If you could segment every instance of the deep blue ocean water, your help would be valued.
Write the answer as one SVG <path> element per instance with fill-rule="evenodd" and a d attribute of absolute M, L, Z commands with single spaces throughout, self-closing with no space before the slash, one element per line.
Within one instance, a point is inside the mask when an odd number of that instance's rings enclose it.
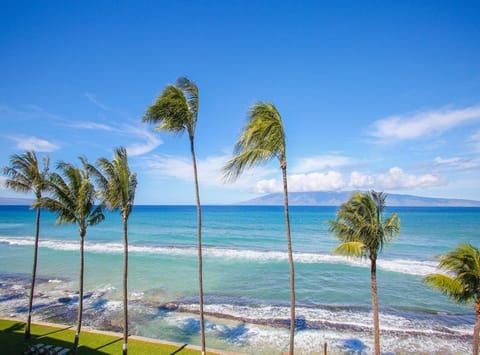
<path fill-rule="evenodd" d="M 207 346 L 241 352 L 275 354 L 288 349 L 289 281 L 283 206 L 203 206 L 204 284 L 207 318 Z M 435 257 L 466 241 L 480 247 L 480 208 L 389 208 L 386 214 L 399 213 L 402 233 L 380 254 L 378 265 L 378 282 L 383 351 L 393 353 L 469 353 L 474 318 L 472 305 L 457 305 L 441 294 L 422 284 L 422 277 L 437 270 Z M 338 243 L 329 232 L 327 221 L 335 218 L 336 207 L 294 207 L 290 208 L 296 277 L 297 313 L 301 326 L 296 335 L 296 346 L 299 354 L 320 354 L 325 341 L 333 353 L 369 353 L 372 347 L 370 278 L 369 264 L 365 261 L 334 256 L 330 252 Z M 196 210 L 194 206 L 135 206 L 129 221 L 130 268 L 129 273 L 131 329 L 135 334 L 179 342 L 198 343 L 197 297 Z M 42 211 L 38 296 L 34 316 L 39 319 L 74 323 L 75 293 L 78 288 L 79 240 L 77 226 L 55 226 L 55 215 Z M 105 222 L 88 228 L 86 239 L 86 289 L 88 293 L 85 325 L 116 330 L 121 324 L 122 227 L 119 213 L 107 212 Z M 25 317 L 26 297 L 32 262 L 35 213 L 24 206 L 0 206 L 0 315 Z"/>

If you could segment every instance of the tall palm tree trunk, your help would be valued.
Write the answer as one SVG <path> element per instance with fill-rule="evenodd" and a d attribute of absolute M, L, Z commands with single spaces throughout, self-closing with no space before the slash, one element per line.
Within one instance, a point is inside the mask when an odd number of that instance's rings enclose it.
<path fill-rule="evenodd" d="M 196 196 L 197 212 L 197 240 L 198 262 L 198 271 L 199 293 L 199 302 L 200 324 L 200 331 L 201 341 L 202 355 L 206 354 L 205 338 L 204 319 L 204 306 L 203 283 L 203 267 L 202 244 L 202 237 L 201 230 L 202 228 L 201 207 L 199 190 L 197 164 L 196 161 L 194 145 L 194 141 L 193 137 L 190 137 L 191 149 L 192 160 L 194 173 L 195 187 Z"/>
<path fill-rule="evenodd" d="M 379 322 L 378 302 L 377 291 L 376 268 L 376 258 L 373 256 L 370 257 L 371 263 L 371 287 L 372 299 L 373 317 L 374 339 L 374 351 L 375 355 L 380 355 L 380 345 Z"/>
<path fill-rule="evenodd" d="M 123 223 L 124 245 L 123 270 L 123 306 L 124 310 L 123 329 L 124 327 L 123 334 L 123 355 L 127 355 L 128 337 L 128 236 L 127 231 L 128 233 L 127 217 L 123 215 Z"/>
<path fill-rule="evenodd" d="M 479 341 L 480 321 L 480 300 L 478 300 L 475 305 L 475 321 L 473 337 L 473 355 L 478 355 L 479 353 Z"/>
<path fill-rule="evenodd" d="M 84 283 L 84 238 L 85 234 L 83 233 L 80 238 L 80 277 L 79 284 L 80 282 L 79 289 L 79 303 L 77 323 L 77 328 L 75 336 L 74 345 L 73 349 L 74 355 L 76 355 L 78 351 L 79 338 L 81 330 L 82 319 L 83 313 L 83 305 Z"/>
<path fill-rule="evenodd" d="M 295 310 L 295 292 L 294 269 L 294 265 L 292 248 L 291 237 L 290 223 L 288 203 L 288 189 L 287 184 L 286 163 L 282 161 L 282 170 L 284 193 L 284 206 L 286 226 L 286 230 L 287 246 L 289 263 L 290 273 L 290 296 L 291 300 L 290 313 L 290 335 L 289 354 L 294 355 L 294 341 L 296 321 Z"/>
<path fill-rule="evenodd" d="M 25 341 L 29 340 L 31 335 L 30 332 L 31 321 L 33 305 L 34 290 L 35 286 L 37 267 L 38 254 L 39 240 L 40 218 L 41 211 L 40 207 L 37 207 L 36 218 L 36 223 L 35 240 L 34 251 L 33 266 L 31 284 L 29 300 L 28 316 L 27 321 L 24 339 Z"/>

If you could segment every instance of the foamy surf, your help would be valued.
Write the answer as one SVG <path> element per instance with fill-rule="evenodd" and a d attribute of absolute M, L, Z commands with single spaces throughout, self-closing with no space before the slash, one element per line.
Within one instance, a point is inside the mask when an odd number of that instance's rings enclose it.
<path fill-rule="evenodd" d="M 286 252 L 280 251 L 266 251 L 235 249 L 212 247 L 204 247 L 203 252 L 205 257 L 235 260 L 249 260 L 257 262 L 284 262 L 288 261 Z M 393 272 L 414 275 L 424 276 L 430 273 L 439 272 L 435 262 L 404 259 L 394 259 L 390 260 L 380 259 L 377 262 L 377 269 Z M 306 264 L 341 264 L 355 267 L 368 268 L 370 265 L 367 260 L 342 257 L 328 254 L 308 253 L 297 252 L 293 254 L 295 263 Z M 129 245 L 129 253 L 163 255 L 192 257 L 196 257 L 197 251 L 195 247 L 146 246 L 136 245 Z M 123 244 L 110 242 L 106 243 L 92 242 L 85 242 L 85 251 L 90 253 L 119 254 L 123 253 Z M 78 251 L 79 246 L 78 242 L 74 241 L 49 239 L 42 239 L 39 243 L 40 247 L 54 250 L 65 251 Z M 0 243 L 4 243 L 9 245 L 26 246 L 30 246 L 34 244 L 34 239 L 30 237 L 0 237 Z"/>

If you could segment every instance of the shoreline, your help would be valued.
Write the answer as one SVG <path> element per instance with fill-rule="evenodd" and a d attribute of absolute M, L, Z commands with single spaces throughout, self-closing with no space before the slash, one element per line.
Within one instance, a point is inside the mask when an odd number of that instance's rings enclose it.
<path fill-rule="evenodd" d="M 129 341 L 132 340 L 149 343 L 163 345 L 174 346 L 179 348 L 192 350 L 201 352 L 201 347 L 193 344 L 185 344 L 164 340 L 135 335 L 129 335 L 128 337 Z M 111 331 L 101 330 L 92 327 L 82 325 L 82 330 L 80 334 L 80 338 L 82 333 L 88 333 L 101 335 L 105 335 L 118 338 L 123 340 L 123 333 Z M 36 320 L 32 320 L 31 324 L 60 329 L 75 329 L 75 325 L 70 325 L 59 323 L 48 322 Z M 206 349 L 207 353 L 212 353 L 220 355 L 245 355 L 245 353 L 233 352 L 215 349 L 208 347 Z M 26 321 L 20 318 L 8 317 L 0 314 L 0 320 L 15 322 L 26 324 Z"/>

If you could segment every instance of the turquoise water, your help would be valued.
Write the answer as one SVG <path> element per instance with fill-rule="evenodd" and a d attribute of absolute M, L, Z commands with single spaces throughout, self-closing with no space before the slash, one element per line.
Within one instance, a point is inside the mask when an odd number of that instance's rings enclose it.
<path fill-rule="evenodd" d="M 207 318 L 207 346 L 249 353 L 278 353 L 288 348 L 288 333 L 289 279 L 286 249 L 283 207 L 247 206 L 205 206 L 203 210 L 204 284 Z M 390 208 L 387 213 L 397 212 L 401 220 L 401 235 L 380 254 L 378 265 L 379 300 L 381 313 L 382 349 L 387 352 L 461 353 L 470 351 L 470 340 L 473 329 L 473 311 L 470 306 L 456 305 L 439 293 L 421 284 L 422 277 L 436 270 L 435 256 L 454 248 L 458 243 L 468 242 L 478 247 L 480 243 L 480 208 Z M 341 353 L 371 351 L 371 302 L 369 264 L 364 261 L 332 256 L 331 251 L 338 242 L 330 235 L 326 221 L 335 218 L 335 207 L 291 207 L 292 237 L 296 270 L 297 316 L 304 321 L 304 327 L 297 331 L 296 342 L 298 353 L 320 353 L 323 342 L 328 342 L 331 351 Z M 181 342 L 198 343 L 196 249 L 196 209 L 192 206 L 136 206 L 129 220 L 130 265 L 129 276 L 131 327 L 136 334 Z M 88 229 L 86 239 L 86 289 L 90 292 L 85 320 L 87 325 L 111 329 L 121 324 L 122 229 L 120 214 L 108 213 L 105 221 Z M 54 226 L 55 216 L 45 212 L 42 216 L 39 266 L 41 301 L 34 314 L 38 319 L 55 320 L 71 320 L 65 314 L 75 313 L 74 297 L 78 284 L 78 232 L 76 226 Z M 26 207 L 0 206 L 0 312 L 5 315 L 23 317 L 25 299 L 14 295 L 25 293 L 31 268 L 35 213 Z M 58 308 L 58 300 L 70 296 L 73 301 Z M 167 303 L 175 303 L 175 310 L 162 307 Z"/>

